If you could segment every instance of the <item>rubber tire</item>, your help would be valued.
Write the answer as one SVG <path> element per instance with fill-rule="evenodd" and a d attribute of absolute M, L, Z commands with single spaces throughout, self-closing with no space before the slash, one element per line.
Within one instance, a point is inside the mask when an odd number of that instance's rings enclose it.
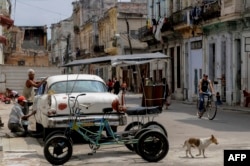
<path fill-rule="evenodd" d="M 64 133 L 65 131 L 60 130 L 56 130 L 51 132 L 45 137 L 44 142 L 47 142 L 48 139 L 55 135 L 64 135 Z"/>
<path fill-rule="evenodd" d="M 209 111 L 210 107 L 206 107 L 206 110 L 207 116 L 209 120 L 213 120 L 216 116 L 217 112 L 217 106 L 216 102 L 211 102 L 212 108 L 212 109 L 216 109 L 215 110 L 212 116 L 209 115 L 210 111 L 210 109 Z"/>
<path fill-rule="evenodd" d="M 71 158 L 73 150 L 73 146 L 72 141 L 65 136 L 63 135 L 55 135 L 48 139 L 44 146 L 44 155 L 47 161 L 53 165 L 62 165 L 68 161 Z M 63 146 L 68 148 L 67 154 L 64 157 L 60 158 L 58 158 L 54 156 L 50 153 L 49 149 L 52 145 L 54 147 L 53 151 L 56 150 L 55 147 L 56 144 L 57 146 L 59 142 L 65 143 L 63 144 L 66 146 Z M 61 150 L 63 149 L 58 149 Z"/>
<path fill-rule="evenodd" d="M 167 138 L 168 136 L 168 135 L 167 131 L 164 126 L 159 123 L 155 121 L 150 121 L 143 125 L 143 128 L 148 128 L 156 130 L 162 132 Z"/>
<path fill-rule="evenodd" d="M 143 125 L 144 124 L 138 121 L 135 121 L 130 123 L 125 127 L 124 131 L 129 131 L 135 127 L 138 126 L 138 129 L 141 129 Z M 135 151 L 134 146 L 131 144 L 125 144 L 126 147 L 131 151 Z"/>
<path fill-rule="evenodd" d="M 158 131 L 152 130 L 151 130 L 142 134 L 138 140 L 137 149 L 141 157 L 145 160 L 149 162 L 157 162 L 161 160 L 168 154 L 169 148 L 169 143 L 167 137 L 162 133 Z M 154 139 L 151 141 L 148 140 L 152 138 Z"/>
<path fill-rule="evenodd" d="M 142 128 L 144 129 L 140 129 L 135 135 L 134 139 L 139 139 L 141 135 L 150 130 L 152 129 L 148 128 Z M 135 152 L 139 155 L 140 155 L 138 150 L 137 149 L 138 140 L 137 143 L 134 143 L 133 146 Z"/>

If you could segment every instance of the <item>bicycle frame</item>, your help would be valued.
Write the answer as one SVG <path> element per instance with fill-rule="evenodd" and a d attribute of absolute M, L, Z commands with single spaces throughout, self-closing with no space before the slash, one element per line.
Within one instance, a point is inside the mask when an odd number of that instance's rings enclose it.
<path fill-rule="evenodd" d="M 69 124 L 69 128 L 72 132 L 73 130 L 75 131 L 81 135 L 86 141 L 89 141 L 89 143 L 94 145 L 97 146 L 105 145 L 120 144 L 130 144 L 137 143 L 138 141 L 138 139 L 122 139 L 122 132 L 120 136 L 116 133 L 114 133 L 107 119 L 105 118 L 106 114 L 101 118 L 90 120 L 85 122 L 81 122 L 77 121 L 79 115 L 75 115 L 74 121 L 72 118 L 72 120 Z M 97 132 L 89 131 L 86 127 L 93 126 L 97 125 L 100 126 Z M 107 131 L 109 135 L 108 139 L 103 138 L 102 132 L 105 131 L 106 128 L 106 133 Z"/>
<path fill-rule="evenodd" d="M 208 106 L 212 99 L 212 94 L 211 93 L 207 93 L 203 92 L 202 95 L 203 93 L 203 101 L 204 99 L 203 104 L 203 112 L 207 111 L 206 110 L 207 105 Z M 200 103 L 200 98 L 201 98 L 199 95 L 199 105 Z"/>

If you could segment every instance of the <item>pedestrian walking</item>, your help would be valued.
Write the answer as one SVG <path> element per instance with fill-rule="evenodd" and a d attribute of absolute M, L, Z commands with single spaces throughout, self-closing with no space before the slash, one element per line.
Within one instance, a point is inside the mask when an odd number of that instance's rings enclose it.
<path fill-rule="evenodd" d="M 114 94 L 118 95 L 117 94 L 119 93 L 120 89 L 120 83 L 117 79 L 116 77 L 114 80 L 114 87 L 113 85 L 114 90 Z"/>
<path fill-rule="evenodd" d="M 113 83 L 111 79 L 109 79 L 107 83 L 108 88 L 108 92 L 111 92 L 113 88 Z"/>

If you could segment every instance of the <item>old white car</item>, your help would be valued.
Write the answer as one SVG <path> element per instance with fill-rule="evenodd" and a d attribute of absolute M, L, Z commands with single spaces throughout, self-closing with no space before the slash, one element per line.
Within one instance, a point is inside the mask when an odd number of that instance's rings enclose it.
<path fill-rule="evenodd" d="M 126 125 L 126 118 L 125 114 L 117 112 L 112 108 L 112 102 L 118 100 L 118 96 L 114 94 L 107 92 L 106 84 L 99 76 L 86 74 L 70 74 L 68 75 L 57 75 L 48 77 L 46 83 L 41 86 L 38 90 L 34 100 L 33 109 L 38 111 L 35 115 L 36 123 L 36 128 L 37 132 L 41 132 L 44 139 L 52 131 L 58 130 L 62 130 L 69 126 L 68 125 L 69 119 L 72 114 L 72 109 L 75 105 L 82 106 L 81 116 L 81 120 L 86 120 L 98 118 L 102 118 L 104 109 L 113 111 L 107 116 L 111 125 L 114 130 L 120 125 Z M 77 102 L 75 104 L 75 99 L 80 93 L 81 95 L 77 98 Z M 98 124 L 92 128 L 98 128 Z"/>

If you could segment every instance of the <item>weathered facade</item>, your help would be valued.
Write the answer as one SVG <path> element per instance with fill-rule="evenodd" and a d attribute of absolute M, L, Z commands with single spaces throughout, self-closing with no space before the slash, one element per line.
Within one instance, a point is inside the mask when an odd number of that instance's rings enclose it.
<path fill-rule="evenodd" d="M 220 92 L 223 101 L 231 105 L 243 105 L 244 99 L 242 91 L 245 89 L 249 90 L 250 84 L 250 75 L 249 73 L 250 69 L 249 56 L 250 22 L 250 2 L 242 0 L 225 0 L 221 2 L 221 6 L 220 16 L 216 19 L 211 20 L 204 22 L 203 27 L 204 52 L 203 53 L 204 57 L 203 61 L 204 65 L 204 70 L 209 74 L 210 78 L 219 83 L 215 86 L 217 91 Z"/>
<path fill-rule="evenodd" d="M 9 42 L 5 47 L 4 54 L 5 52 L 5 64 L 11 65 L 26 66 L 49 66 L 49 63 L 47 47 L 47 27 L 41 26 L 13 26 L 9 32 Z"/>
<path fill-rule="evenodd" d="M 9 30 L 12 25 L 13 25 L 14 22 L 11 18 L 10 20 L 11 10 L 11 4 L 10 0 L 1 0 L 0 3 L 0 64 L 4 64 L 5 56 L 4 52 L 5 50 L 5 46 L 9 44 Z"/>
<path fill-rule="evenodd" d="M 138 34 L 137 30 L 145 20 L 146 3 L 139 2 L 135 1 L 127 3 L 118 2 L 114 0 L 100 2 L 86 1 L 73 2 L 74 8 L 73 18 L 74 22 L 74 31 L 76 36 L 75 41 L 76 45 L 79 49 L 79 53 L 76 59 L 81 59 L 111 55 L 145 52 L 146 44 L 141 42 L 137 39 Z M 74 68 L 74 72 L 80 72 L 96 74 L 100 76 L 105 80 L 116 76 L 121 82 L 127 82 L 128 86 L 140 84 L 134 79 L 139 76 L 132 76 L 133 71 L 124 67 L 122 71 L 120 68 L 114 69 L 109 65 L 90 65 L 88 66 L 83 66 Z"/>
<path fill-rule="evenodd" d="M 64 64 L 69 62 L 75 58 L 75 45 L 74 41 L 75 37 L 73 26 L 73 21 L 71 17 L 70 18 L 63 20 L 55 24 L 52 24 L 51 27 L 51 37 L 50 44 L 51 48 L 50 53 L 50 61 L 51 61 L 53 65 L 60 66 Z"/>
<path fill-rule="evenodd" d="M 148 0 L 148 21 L 145 27 L 140 28 L 141 41 L 148 42 L 150 52 L 160 51 L 171 56 L 171 61 L 166 66 L 167 79 L 169 83 L 174 98 L 182 100 L 187 100 L 192 101 L 197 98 L 198 92 L 198 82 L 203 73 L 207 73 L 214 84 L 215 91 L 220 93 L 223 101 L 227 104 L 232 105 L 237 105 L 242 104 L 244 99 L 242 93 L 242 89 L 249 89 L 249 57 L 248 53 L 250 50 L 249 43 L 249 8 L 250 2 L 242 0 L 212 0 L 202 0 L 198 1 L 184 0 L 174 0 L 158 1 Z"/>

